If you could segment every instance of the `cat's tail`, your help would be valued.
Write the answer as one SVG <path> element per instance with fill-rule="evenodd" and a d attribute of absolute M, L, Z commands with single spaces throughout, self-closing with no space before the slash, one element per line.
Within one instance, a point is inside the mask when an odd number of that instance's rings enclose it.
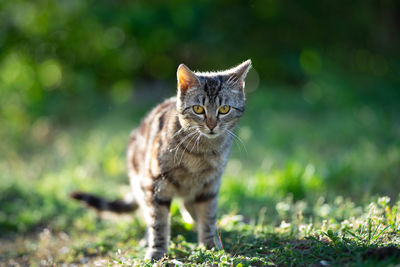
<path fill-rule="evenodd" d="M 93 208 L 99 211 L 109 211 L 117 213 L 126 213 L 135 211 L 138 207 L 138 205 L 132 196 L 124 200 L 119 200 L 109 201 L 101 197 L 94 195 L 82 192 L 74 192 L 70 194 L 70 197 L 84 203 L 88 206 Z"/>

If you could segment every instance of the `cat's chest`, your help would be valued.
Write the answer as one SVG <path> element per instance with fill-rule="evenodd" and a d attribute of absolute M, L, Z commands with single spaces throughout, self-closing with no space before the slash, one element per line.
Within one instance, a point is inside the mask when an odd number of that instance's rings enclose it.
<path fill-rule="evenodd" d="M 211 181 L 217 179 L 221 176 L 225 164 L 220 156 L 217 157 L 213 155 L 207 156 L 196 154 L 187 154 L 178 161 L 173 158 L 169 159 L 167 164 L 162 164 L 161 170 L 167 177 L 167 182 L 175 188 L 175 192 L 179 195 L 188 195 L 193 194 L 194 191 L 198 191 Z"/>
<path fill-rule="evenodd" d="M 219 170 L 225 163 L 227 156 L 225 152 L 209 151 L 205 153 L 201 153 L 189 152 L 182 151 L 180 155 L 179 150 L 178 153 L 165 153 L 163 157 L 164 159 L 162 165 L 167 169 L 176 169 L 185 170 L 184 175 L 199 176 L 203 175 L 207 173 Z"/>
<path fill-rule="evenodd" d="M 179 167 L 167 174 L 169 175 L 167 183 L 173 187 L 174 194 L 175 196 L 188 197 L 195 195 L 202 191 L 204 187 L 212 181 L 219 178 L 217 174 L 216 170 L 213 169 L 205 170 L 193 173 L 194 172 L 189 171 L 185 168 Z"/>
<path fill-rule="evenodd" d="M 220 157 L 216 157 L 212 155 L 190 154 L 189 153 L 185 155 L 180 163 L 183 166 L 191 173 L 195 175 L 204 171 L 207 170 L 217 169 L 221 163 L 221 159 Z"/>

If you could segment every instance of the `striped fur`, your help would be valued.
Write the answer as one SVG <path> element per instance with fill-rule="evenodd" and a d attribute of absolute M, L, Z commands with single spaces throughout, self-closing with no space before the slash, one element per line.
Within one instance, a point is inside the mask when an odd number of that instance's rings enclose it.
<path fill-rule="evenodd" d="M 133 206 L 138 205 L 142 212 L 148 227 L 147 234 L 148 248 L 146 254 L 146 258 L 154 260 L 163 257 L 167 252 L 170 228 L 169 223 L 169 209 L 171 201 L 175 197 L 183 198 L 185 207 L 196 222 L 198 233 L 199 243 L 209 248 L 214 247 L 221 248 L 220 242 L 216 235 L 216 221 L 218 194 L 222 174 L 226 165 L 232 142 L 233 130 L 245 110 L 244 80 L 252 62 L 249 60 L 234 68 L 226 71 L 209 73 L 194 73 L 184 65 L 179 66 L 177 75 L 178 81 L 178 89 L 177 96 L 169 99 L 155 107 L 143 120 L 137 129 L 132 132 L 127 150 L 127 161 L 130 181 L 135 201 Z M 98 209 L 111 209 L 111 202 L 102 201 L 86 194 L 79 193 L 73 197 L 81 200 Z M 196 114 L 193 110 L 193 105 L 199 105 L 205 108 L 205 114 Z M 222 105 L 230 105 L 230 111 L 223 115 L 217 112 Z"/>
<path fill-rule="evenodd" d="M 108 201 L 98 196 L 81 192 L 74 192 L 69 196 L 72 198 L 78 200 L 99 211 L 111 211 L 117 213 L 126 213 L 135 211 L 138 207 L 138 206 L 135 201 L 126 201 L 120 200 Z"/>

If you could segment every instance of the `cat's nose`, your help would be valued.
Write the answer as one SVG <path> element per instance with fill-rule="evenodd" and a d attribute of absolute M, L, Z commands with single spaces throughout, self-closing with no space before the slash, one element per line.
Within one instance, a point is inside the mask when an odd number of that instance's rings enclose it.
<path fill-rule="evenodd" d="M 216 121 L 211 120 L 207 119 L 206 122 L 207 127 L 211 130 L 212 130 L 216 127 L 217 123 Z"/>

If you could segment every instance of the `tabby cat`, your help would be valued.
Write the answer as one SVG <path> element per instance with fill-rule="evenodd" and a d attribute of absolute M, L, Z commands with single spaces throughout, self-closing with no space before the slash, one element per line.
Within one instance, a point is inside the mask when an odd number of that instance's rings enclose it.
<path fill-rule="evenodd" d="M 156 260 L 162 258 L 167 252 L 170 232 L 169 219 L 169 210 L 171 202 L 174 197 L 179 197 L 183 199 L 185 207 L 196 223 L 199 243 L 207 248 L 216 247 L 221 249 L 221 243 L 216 233 L 217 205 L 218 193 L 221 181 L 221 177 L 227 162 L 234 134 L 233 130 L 245 109 L 245 78 L 251 66 L 252 61 L 248 60 L 233 68 L 218 72 L 193 72 L 183 64 L 178 67 L 177 74 L 178 85 L 177 96 L 169 99 L 160 104 L 151 111 L 131 134 L 127 152 L 127 160 L 131 187 L 134 198 L 131 202 L 117 200 L 110 202 L 96 196 L 75 191 L 71 196 L 99 210 L 107 210 L 117 212 L 128 212 L 140 207 L 143 213 L 147 226 L 147 244 L 146 259 Z"/>

